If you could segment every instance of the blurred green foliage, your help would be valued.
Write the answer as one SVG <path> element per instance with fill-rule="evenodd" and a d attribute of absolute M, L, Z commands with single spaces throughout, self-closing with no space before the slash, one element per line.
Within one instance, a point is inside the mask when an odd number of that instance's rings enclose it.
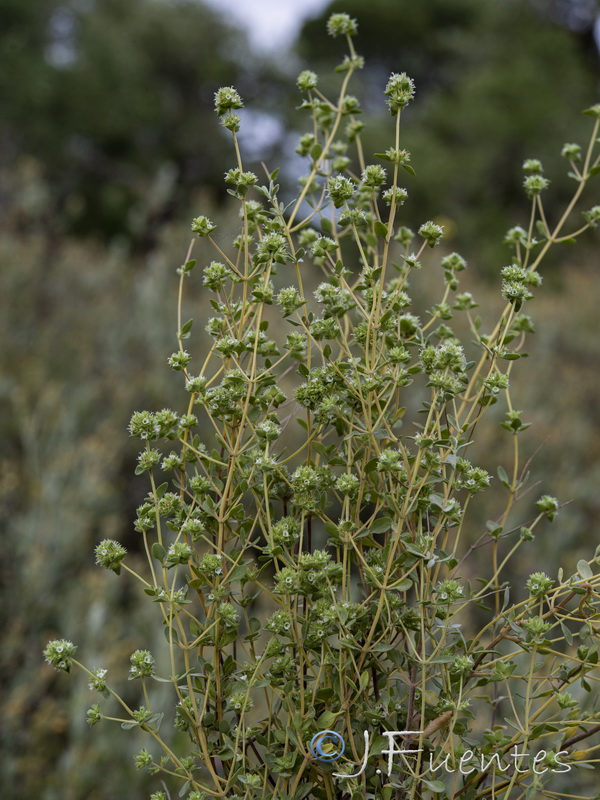
<path fill-rule="evenodd" d="M 77 234 L 125 235 L 149 250 L 155 243 L 156 227 L 189 204 L 191 190 L 200 184 L 217 185 L 226 153 L 224 139 L 215 133 L 212 105 L 214 87 L 232 82 L 244 65 L 245 41 L 206 6 L 192 1 L 160 2 L 153 0 L 94 0 L 90 2 L 55 0 L 0 0 L 1 40 L 0 102 L 3 112 L 0 124 L 1 160 L 5 166 L 24 153 L 38 159 L 52 187 L 48 224 L 60 225 Z M 153 206 L 141 201 L 150 188 L 159 186 Z"/>
<path fill-rule="evenodd" d="M 0 228 L 0 335 L 4 344 L 0 354 L 0 513 L 4 524 L 0 552 L 2 595 L 0 622 L 3 635 L 0 675 L 2 702 L 0 789 L 4 797 L 71 800 L 146 797 L 143 780 L 129 791 L 135 744 L 113 733 L 101 738 L 89 736 L 84 711 L 93 702 L 85 681 L 79 681 L 75 693 L 41 665 L 39 653 L 45 639 L 63 630 L 75 631 L 83 649 L 105 667 L 126 663 L 132 650 L 154 643 L 149 614 L 140 608 L 134 587 L 107 581 L 94 564 L 93 546 L 103 537 L 120 537 L 135 560 L 142 544 L 131 523 L 146 491 L 133 474 L 136 450 L 129 441 L 126 427 L 133 409 L 141 404 L 154 409 L 178 401 L 167 360 L 174 336 L 176 304 L 174 270 L 191 237 L 181 226 L 163 229 L 160 246 L 154 254 L 132 258 L 122 247 L 95 245 L 68 237 L 51 237 L 30 218 L 26 233 L 7 227 Z M 47 195 L 28 170 L 18 188 L 25 194 Z"/>
<path fill-rule="evenodd" d="M 76 639 L 89 656 L 111 654 L 99 667 L 125 662 L 133 649 L 153 646 L 151 626 L 130 587 L 93 567 L 93 546 L 104 537 L 115 537 L 135 553 L 139 545 L 130 525 L 145 488 L 133 475 L 135 455 L 125 429 L 133 409 L 177 404 L 176 387 L 165 361 L 174 344 L 175 268 L 186 255 L 189 219 L 200 212 L 214 216 L 215 185 L 231 159 L 212 113 L 212 93 L 218 85 L 258 81 L 243 41 L 198 2 L 0 0 L 0 105 L 0 218 L 0 511 L 3 534 L 0 543 L 2 653 L 0 660 L 2 704 L 0 787 L 3 797 L 25 800 L 145 800 L 151 791 L 132 770 L 131 736 L 88 734 L 84 709 L 94 701 L 82 680 L 76 692 L 41 663 L 42 644 L 58 634 Z M 488 242 L 497 243 L 508 224 L 525 222 L 512 213 L 521 202 L 519 162 L 530 155 L 547 159 L 548 173 L 566 135 L 571 139 L 580 108 L 595 101 L 598 56 L 587 27 L 582 36 L 539 13 L 572 8 L 574 4 L 494 0 L 370 1 L 368 16 L 361 0 L 348 0 L 331 6 L 360 16 L 359 48 L 373 66 L 365 75 L 378 99 L 389 72 L 401 68 L 414 75 L 421 95 L 419 129 L 429 135 L 411 142 L 420 185 L 432 187 L 431 194 L 413 197 L 421 222 L 435 213 L 457 223 L 456 239 L 470 263 L 469 289 L 486 305 L 488 288 L 479 284 Z M 541 288 L 531 308 L 540 331 L 535 338 L 537 373 L 520 372 L 515 393 L 534 424 L 525 438 L 531 452 L 546 442 L 532 466 L 544 490 L 575 502 L 565 508 L 544 547 L 545 562 L 530 565 L 553 573 L 560 561 L 574 565 L 598 522 L 600 462 L 597 311 L 600 299 L 594 252 L 587 261 L 566 266 Z M 323 55 L 323 22 L 306 24 L 299 47 L 302 59 Z M 208 301 L 199 294 L 190 297 L 197 318 Z M 501 430 L 483 443 L 492 450 L 499 446 Z M 493 498 L 480 519 L 494 517 Z M 569 303 L 563 301 L 562 284 L 569 286 Z"/>
<path fill-rule="evenodd" d="M 319 17 L 304 24 L 298 47 L 304 62 L 325 75 L 333 57 L 325 31 L 325 20 L 330 13 L 345 11 L 360 19 L 357 51 L 367 59 L 363 79 L 374 102 L 368 114 L 381 113 L 381 93 L 390 72 L 403 70 L 415 79 L 419 102 L 405 114 L 403 137 L 419 179 L 406 178 L 414 226 L 437 214 L 454 236 L 456 247 L 476 247 L 481 266 L 502 256 L 498 243 L 522 207 L 520 164 L 528 157 L 541 158 L 550 179 L 557 178 L 550 213 L 561 207 L 569 189 L 559 154 L 566 137 L 585 137 L 586 125 L 579 112 L 596 99 L 600 60 L 592 35 L 594 9 L 590 4 L 491 0 L 430 0 L 418 4 L 410 0 L 371 0 L 365 13 L 364 0 L 335 0 Z M 382 113 L 379 132 L 374 124 L 365 140 L 367 153 L 380 151 L 387 119 Z M 567 5 L 581 8 L 581 30 L 570 30 Z"/>

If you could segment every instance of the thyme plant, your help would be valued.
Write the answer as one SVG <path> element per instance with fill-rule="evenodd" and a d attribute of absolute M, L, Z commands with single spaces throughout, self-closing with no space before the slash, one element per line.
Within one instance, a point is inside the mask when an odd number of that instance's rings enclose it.
<path fill-rule="evenodd" d="M 231 135 L 235 164 L 224 174 L 229 193 L 240 205 L 240 226 L 229 248 L 206 216 L 194 218 L 191 230 L 214 248 L 214 261 L 198 265 L 190 250 L 179 274 L 177 349 L 167 360 L 182 379 L 182 408 L 134 412 L 128 431 L 142 443 L 136 471 L 150 482 L 135 523 L 148 559 L 144 575 L 129 566 L 125 546 L 107 538 L 95 548 L 97 564 L 133 580 L 153 603 L 166 636 L 167 669 L 158 674 L 154 655 L 142 646 L 131 655 L 128 678 L 139 683 L 138 705 L 124 701 L 119 678 L 81 664 L 70 641 L 51 641 L 44 652 L 49 664 L 68 673 L 74 665 L 106 700 L 88 709 L 89 725 L 116 723 L 141 740 L 134 766 L 158 775 L 154 800 L 178 796 L 192 800 L 420 798 L 527 798 L 567 796 L 562 774 L 594 765 L 600 719 L 593 693 L 598 659 L 598 552 L 552 577 L 541 571 L 528 576 L 525 590 L 508 585 L 507 566 L 561 507 L 553 496 L 530 497 L 519 439 L 529 423 L 512 402 L 510 382 L 534 323 L 524 310 L 542 281 L 539 269 L 552 245 L 577 238 L 600 221 L 600 205 L 571 220 L 589 181 L 599 171 L 600 104 L 587 110 L 592 122 L 589 144 L 563 146 L 574 191 L 560 219 L 547 219 L 542 198 L 550 183 L 537 159 L 524 162 L 529 221 L 505 234 L 510 254 L 499 268 L 504 306 L 495 322 L 474 315 L 476 301 L 459 286 L 466 259 L 443 248 L 444 227 L 427 220 L 414 232 L 402 222 L 402 207 L 409 198 L 401 177 L 414 171 L 401 139 L 401 119 L 416 90 L 406 73 L 392 74 L 383 92 L 393 122 L 391 146 L 371 160 L 364 154 L 359 100 L 349 93 L 349 83 L 364 61 L 355 51 L 356 20 L 336 13 L 328 21 L 328 33 L 346 42 L 339 95 L 331 100 L 319 90 L 317 74 L 304 70 L 296 80 L 309 128 L 296 148 L 308 165 L 295 201 L 282 203 L 276 170 L 263 179 L 245 168 L 238 137 L 242 99 L 233 87 L 215 93 L 216 113 Z M 493 477 L 469 458 L 477 427 L 495 404 L 505 416 L 490 415 L 512 441 L 512 462 L 494 476 L 504 489 L 505 505 L 483 530 L 469 525 L 470 510 Z M 192 321 L 183 318 L 184 288 L 187 281 L 201 281 L 215 314 L 204 322 L 211 344 L 192 347 Z M 415 308 L 409 283 L 427 260 L 428 283 L 439 283 L 439 301 L 429 308 Z M 155 680 L 169 687 L 173 703 L 158 706 Z M 440 244 L 438 260 L 427 255 Z"/>

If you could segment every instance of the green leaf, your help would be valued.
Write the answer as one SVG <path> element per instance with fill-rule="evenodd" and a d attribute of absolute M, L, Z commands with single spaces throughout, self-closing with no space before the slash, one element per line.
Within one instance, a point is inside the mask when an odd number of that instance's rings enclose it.
<path fill-rule="evenodd" d="M 261 621 L 256 617 L 251 617 L 248 621 L 248 627 L 252 633 L 258 633 L 262 627 Z"/>
<path fill-rule="evenodd" d="M 377 235 L 382 238 L 386 239 L 388 235 L 388 226 L 381 221 L 377 220 L 374 224 L 374 230 Z"/>
<path fill-rule="evenodd" d="M 316 700 L 321 700 L 326 703 L 330 701 L 335 694 L 334 690 L 330 687 L 326 687 L 317 690 L 316 695 Z"/>
<path fill-rule="evenodd" d="M 402 166 L 405 170 L 406 171 L 413 176 L 416 176 L 416 173 L 412 166 L 408 164 L 402 164 Z"/>
<path fill-rule="evenodd" d="M 496 521 L 492 520 L 488 520 L 486 523 L 487 530 L 489 531 L 491 536 L 498 536 L 503 530 L 502 526 L 497 523 Z"/>
<path fill-rule="evenodd" d="M 314 786 L 313 782 L 306 784 L 302 784 L 296 792 L 295 791 L 294 800 L 303 800 L 309 796 Z"/>
<path fill-rule="evenodd" d="M 445 792 L 445 784 L 440 780 L 431 780 L 430 781 L 424 780 L 423 782 L 430 790 L 434 792 L 439 793 Z"/>
<path fill-rule="evenodd" d="M 498 476 L 501 482 L 506 488 L 510 488 L 510 482 L 508 478 L 507 474 L 505 470 L 502 466 L 498 466 L 497 471 Z"/>
<path fill-rule="evenodd" d="M 167 642 L 171 643 L 171 639 L 174 643 L 178 643 L 179 637 L 176 629 L 172 626 L 167 625 L 163 627 L 163 634 Z"/>
<path fill-rule="evenodd" d="M 330 711 L 325 711 L 318 717 L 315 723 L 320 730 L 329 729 L 334 725 L 337 716 L 334 712 Z"/>
<path fill-rule="evenodd" d="M 193 324 L 193 319 L 189 319 L 184 325 L 181 330 L 179 335 L 179 339 L 182 340 L 189 338 L 191 329 Z"/>
<path fill-rule="evenodd" d="M 429 659 L 428 663 L 433 664 L 439 664 L 452 663 L 454 660 L 454 656 L 447 654 L 449 655 L 442 655 Z"/>
<path fill-rule="evenodd" d="M 593 579 L 593 572 L 588 562 L 582 559 L 577 564 L 577 571 L 581 578 L 588 580 Z"/>
<path fill-rule="evenodd" d="M 381 736 L 376 736 L 371 745 L 369 752 L 370 756 L 381 755 L 382 751 L 388 747 L 388 738 L 380 735 Z"/>
<path fill-rule="evenodd" d="M 225 631 L 220 634 L 218 642 L 219 646 L 223 647 L 237 639 L 238 635 L 238 631 L 235 629 L 229 631 Z"/>
<path fill-rule="evenodd" d="M 373 524 L 370 526 L 369 530 L 371 534 L 376 533 L 382 533 L 388 531 L 392 526 L 392 521 L 390 517 L 385 517 L 385 516 L 375 520 Z"/>
<path fill-rule="evenodd" d="M 157 487 L 156 490 L 155 494 L 157 498 L 162 498 L 167 490 L 168 488 L 168 482 L 164 482 Z"/>
<path fill-rule="evenodd" d="M 371 648 L 373 652 L 388 652 L 396 649 L 397 645 L 383 642 L 379 642 Z"/>
<path fill-rule="evenodd" d="M 330 451 L 330 449 L 321 442 L 313 442 L 313 449 L 318 453 L 325 458 L 328 458 Z"/>
<path fill-rule="evenodd" d="M 235 757 L 236 754 L 230 745 L 228 744 L 221 750 L 217 753 L 218 757 L 222 760 L 230 760 Z"/>
<path fill-rule="evenodd" d="M 228 581 L 234 581 L 238 580 L 244 576 L 247 572 L 247 568 L 246 564 L 238 564 L 226 576 Z"/>
<path fill-rule="evenodd" d="M 152 546 L 151 551 L 154 558 L 161 562 L 165 559 L 166 553 L 165 549 L 159 542 L 155 542 Z"/>
<path fill-rule="evenodd" d="M 317 161 L 321 155 L 323 151 L 321 144 L 317 142 L 311 147 L 310 151 L 310 155 L 313 160 Z"/>
<path fill-rule="evenodd" d="M 323 216 L 320 221 L 323 232 L 329 234 L 333 233 L 333 226 L 331 220 Z"/>
<path fill-rule="evenodd" d="M 374 156 L 382 160 L 386 161 L 391 162 L 391 160 L 390 156 L 385 153 L 374 153 Z"/>
<path fill-rule="evenodd" d="M 573 636 L 571 632 L 567 626 L 560 620 L 560 625 L 562 633 L 566 641 L 569 646 L 573 644 Z"/>
<path fill-rule="evenodd" d="M 349 71 L 350 67 L 351 66 L 347 63 L 343 62 L 335 66 L 334 71 L 337 73 L 343 73 Z"/>

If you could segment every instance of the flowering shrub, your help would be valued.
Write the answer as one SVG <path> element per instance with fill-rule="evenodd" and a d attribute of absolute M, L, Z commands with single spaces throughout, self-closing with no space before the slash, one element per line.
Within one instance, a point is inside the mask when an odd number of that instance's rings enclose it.
<path fill-rule="evenodd" d="M 538 160 L 525 161 L 524 192 L 530 200 L 529 223 L 507 232 L 508 263 L 499 267 L 504 308 L 485 333 L 471 293 L 458 291 L 466 258 L 450 251 L 435 259 L 426 255 L 443 242 L 444 226 L 427 220 L 414 232 L 402 223 L 400 209 L 410 198 L 399 178 L 415 171 L 401 143 L 401 114 L 416 96 L 414 82 L 404 73 L 393 74 L 383 92 L 395 126 L 392 146 L 368 164 L 361 143 L 360 101 L 348 93 L 350 78 L 364 63 L 353 47 L 358 23 L 343 13 L 328 21 L 328 32 L 347 41 L 339 96 L 331 101 L 319 91 L 317 74 L 304 70 L 297 81 L 310 128 L 297 147 L 309 163 L 296 201 L 283 203 L 275 170 L 264 182 L 244 167 L 237 136 L 243 100 L 232 86 L 215 92 L 216 112 L 232 137 L 237 164 L 225 173 L 229 193 L 240 203 L 240 229 L 227 255 L 214 223 L 204 215 L 193 220 L 192 231 L 214 245 L 216 260 L 203 267 L 201 280 L 215 313 L 204 325 L 212 343 L 204 354 L 183 344 L 192 336 L 193 320 L 183 321 L 183 289 L 197 267 L 191 251 L 179 270 L 178 347 L 167 362 L 182 377 L 182 408 L 134 412 L 128 431 L 142 443 L 136 474 L 148 474 L 150 489 L 134 523 L 147 554 L 148 570 L 141 575 L 128 564 L 126 548 L 110 538 L 96 545 L 96 562 L 108 570 L 134 578 L 156 608 L 167 639 L 167 671 L 148 649 L 131 654 L 128 678 L 139 683 L 139 707 L 128 704 L 104 669 L 90 670 L 76 659 L 76 646 L 65 639 L 48 643 L 44 657 L 57 670 L 86 672 L 91 688 L 110 701 L 90 706 L 88 724 L 116 722 L 146 738 L 134 764 L 163 778 L 153 800 L 167 798 L 167 784 L 186 799 L 310 798 L 535 797 L 559 785 L 562 774 L 591 764 L 594 752 L 573 747 L 600 729 L 600 719 L 590 694 L 597 664 L 597 552 L 554 579 L 541 570 L 528 576 L 524 599 L 514 599 L 504 576 L 510 559 L 561 509 L 557 499 L 546 494 L 528 505 L 528 472 L 520 462 L 519 436 L 529 425 L 511 402 L 510 378 L 534 324 L 523 309 L 541 285 L 540 266 L 552 244 L 575 239 L 600 221 L 600 206 L 584 210 L 580 224 L 570 222 L 588 181 L 600 170 L 596 146 L 600 123 L 600 105 L 588 110 L 594 126 L 588 146 L 564 145 L 575 192 L 559 220 L 547 220 L 542 200 L 549 183 Z M 476 429 L 492 406 L 506 406 L 501 424 L 512 441 L 513 463 L 493 476 L 468 458 Z M 496 477 L 505 490 L 506 505 L 482 532 L 469 526 L 469 508 Z M 415 309 L 409 283 L 425 263 L 442 295 L 432 308 Z M 158 709 L 152 681 L 172 686 L 173 706 Z M 473 559 L 485 547 L 488 571 L 473 578 Z"/>

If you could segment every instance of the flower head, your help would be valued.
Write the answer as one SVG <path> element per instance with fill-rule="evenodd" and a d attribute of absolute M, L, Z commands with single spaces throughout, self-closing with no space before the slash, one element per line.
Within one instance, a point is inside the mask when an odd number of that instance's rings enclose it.
<path fill-rule="evenodd" d="M 63 639 L 50 641 L 44 650 L 44 655 L 46 662 L 58 670 L 69 672 L 72 665 L 72 658 L 77 648 L 72 642 Z"/>
<path fill-rule="evenodd" d="M 352 36 L 357 34 L 357 21 L 353 19 L 346 13 L 338 13 L 330 16 L 327 23 L 327 33 L 333 37 L 338 37 L 344 35 Z"/>
<path fill-rule="evenodd" d="M 232 87 L 221 87 L 214 95 L 215 108 L 219 117 L 230 111 L 243 108 L 244 104 L 238 92 Z"/>
<path fill-rule="evenodd" d="M 145 650 L 137 650 L 131 655 L 130 659 L 131 665 L 129 678 L 130 680 L 142 677 L 149 677 L 154 674 L 155 664 L 155 659 L 149 651 Z"/>
<path fill-rule="evenodd" d="M 109 539 L 105 539 L 95 547 L 96 563 L 118 574 L 120 574 L 121 564 L 127 552 L 125 548 L 117 541 Z"/>
<path fill-rule="evenodd" d="M 388 104 L 391 114 L 395 115 L 413 99 L 415 94 L 415 89 L 414 80 L 405 73 L 393 73 L 389 79 L 384 93 L 388 98 Z"/>

